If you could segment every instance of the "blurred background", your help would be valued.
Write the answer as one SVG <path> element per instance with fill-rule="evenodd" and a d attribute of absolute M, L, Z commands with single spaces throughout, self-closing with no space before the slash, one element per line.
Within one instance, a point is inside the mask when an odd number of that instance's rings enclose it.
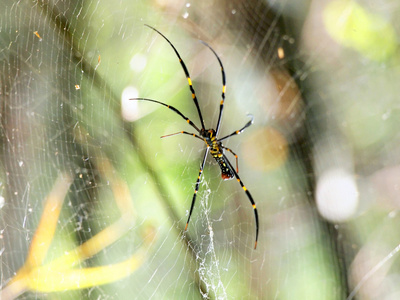
<path fill-rule="evenodd" d="M 399 91 L 400 71 L 398 44 L 400 29 L 400 2 L 392 0 L 348 0 L 298 1 L 281 0 L 187 1 L 176 0 L 128 1 L 0 1 L 0 282 L 2 299 L 168 299 L 400 299 L 399 231 L 400 179 Z M 249 200 L 236 180 L 223 181 L 217 164 L 208 156 L 188 232 L 184 230 L 205 145 L 199 140 L 183 134 L 161 139 L 164 134 L 193 130 L 181 117 L 164 107 L 149 102 L 128 100 L 135 97 L 151 98 L 174 106 L 200 127 L 199 119 L 181 66 L 173 50 L 163 38 L 143 24 L 151 25 L 168 37 L 180 53 L 190 73 L 207 129 L 216 126 L 222 87 L 220 66 L 212 52 L 198 40 L 207 41 L 221 58 L 227 77 L 227 90 L 220 137 L 241 129 L 253 114 L 255 122 L 241 134 L 223 142 L 239 156 L 239 175 L 256 202 L 260 220 L 259 246 L 254 251 L 255 225 L 253 211 Z M 234 165 L 235 157 L 226 153 Z"/>

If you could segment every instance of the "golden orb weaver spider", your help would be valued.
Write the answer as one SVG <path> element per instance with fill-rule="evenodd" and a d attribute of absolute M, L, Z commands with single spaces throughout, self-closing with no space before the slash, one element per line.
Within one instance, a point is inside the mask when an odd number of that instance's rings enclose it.
<path fill-rule="evenodd" d="M 178 58 L 187 79 L 194 103 L 195 104 L 201 125 L 201 130 L 193 122 L 174 107 L 152 99 L 146 98 L 132 98 L 129 100 L 137 100 L 153 102 L 164 106 L 178 114 L 191 126 L 196 130 L 198 134 L 183 131 L 163 136 L 160 138 L 181 134 L 190 135 L 205 142 L 207 148 L 206 148 L 197 179 L 188 218 L 186 223 L 185 230 L 186 231 L 192 214 L 198 190 L 206 159 L 209 151 L 218 164 L 221 170 L 221 176 L 224 181 L 235 177 L 243 189 L 251 203 L 254 212 L 256 229 L 256 236 L 254 250 L 257 247 L 259 228 L 258 214 L 256 205 L 250 193 L 241 180 L 238 174 L 238 156 L 230 149 L 222 145 L 222 141 L 232 136 L 240 134 L 242 132 L 253 123 L 253 118 L 251 115 L 251 120 L 246 123 L 241 129 L 237 130 L 230 134 L 221 138 L 217 138 L 220 127 L 224 105 L 226 88 L 226 80 L 225 73 L 222 62 L 216 52 L 206 43 L 202 41 L 201 42 L 212 51 L 218 61 L 221 68 L 222 78 L 222 99 L 220 102 L 220 109 L 216 129 L 205 129 L 204 121 L 202 115 L 189 73 L 185 64 L 177 50 L 166 36 L 156 29 L 146 24 L 144 25 L 160 34 L 171 46 Z M 236 171 L 224 153 L 224 149 L 232 154 L 236 160 Z"/>

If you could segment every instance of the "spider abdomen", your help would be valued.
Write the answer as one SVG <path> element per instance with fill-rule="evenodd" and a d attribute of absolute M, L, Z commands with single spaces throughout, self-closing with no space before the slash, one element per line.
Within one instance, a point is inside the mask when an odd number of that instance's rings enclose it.
<path fill-rule="evenodd" d="M 228 180 L 233 178 L 234 176 L 234 174 L 232 170 L 228 164 L 225 157 L 220 150 L 218 153 L 214 154 L 211 152 L 212 155 L 218 164 L 221 170 L 221 176 L 223 180 Z"/>
<path fill-rule="evenodd" d="M 234 173 L 231 168 L 227 161 L 227 160 L 223 154 L 223 148 L 220 142 L 219 143 L 216 137 L 216 133 L 214 129 L 210 129 L 204 132 L 203 134 L 204 140 L 210 150 L 210 153 L 214 159 L 215 159 L 219 166 L 221 170 L 221 176 L 223 180 L 226 180 L 231 179 L 234 177 Z"/>

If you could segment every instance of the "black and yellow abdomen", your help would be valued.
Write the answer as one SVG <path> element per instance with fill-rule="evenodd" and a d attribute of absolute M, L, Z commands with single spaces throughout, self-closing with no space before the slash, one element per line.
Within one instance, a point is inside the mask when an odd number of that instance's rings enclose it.
<path fill-rule="evenodd" d="M 223 180 L 225 180 L 232 179 L 234 176 L 234 174 L 232 170 L 228 164 L 224 156 L 220 153 L 219 153 L 215 155 L 212 155 L 218 164 L 221 170 L 221 176 Z"/>
<path fill-rule="evenodd" d="M 231 179 L 234 177 L 234 173 L 231 168 L 223 154 L 223 150 L 219 142 L 217 141 L 214 130 L 211 129 L 207 131 L 207 133 L 205 139 L 204 139 L 206 143 L 210 150 L 210 153 L 214 159 L 215 159 L 219 166 L 221 170 L 221 176 L 223 180 L 226 180 Z"/>

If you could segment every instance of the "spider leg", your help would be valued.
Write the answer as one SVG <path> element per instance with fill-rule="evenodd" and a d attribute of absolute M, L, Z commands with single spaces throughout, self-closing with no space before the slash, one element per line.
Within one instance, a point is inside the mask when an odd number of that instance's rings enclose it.
<path fill-rule="evenodd" d="M 249 191 L 245 186 L 241 180 L 239 176 L 235 170 L 233 169 L 232 165 L 229 160 L 225 157 L 235 176 L 237 180 L 245 192 L 247 196 L 250 201 L 253 208 L 255 218 L 256 232 L 255 244 L 254 249 L 256 249 L 258 240 L 259 228 L 259 223 L 258 214 L 257 210 L 256 205 Z"/>
<path fill-rule="evenodd" d="M 193 133 L 188 132 L 184 131 L 179 131 L 181 132 L 178 132 L 162 136 L 160 137 L 163 138 L 168 137 L 176 135 L 183 134 L 189 135 L 202 140 L 203 142 L 204 140 L 205 139 L 200 136 Z"/>
<path fill-rule="evenodd" d="M 146 24 L 144 25 L 148 27 L 155 31 L 163 37 L 170 45 L 173 49 L 178 58 L 186 77 L 188 82 L 190 91 L 191 91 L 193 100 L 197 110 L 200 120 L 202 128 L 203 129 L 205 129 L 205 127 L 203 119 L 194 88 L 193 89 L 192 82 L 190 76 L 190 75 L 185 64 L 177 50 L 167 37 L 159 31 L 151 26 L 150 26 Z"/>
<path fill-rule="evenodd" d="M 222 148 L 228 151 L 235 157 L 236 163 L 236 172 L 239 173 L 238 166 L 238 155 L 231 150 L 231 149 L 226 147 L 222 145 L 221 146 Z"/>
<path fill-rule="evenodd" d="M 216 131 L 216 134 L 218 134 L 222 117 L 222 114 L 224 106 L 226 89 L 226 78 L 224 68 L 222 62 L 217 54 L 214 49 L 205 42 L 203 41 L 199 41 L 202 43 L 210 49 L 213 53 L 217 59 L 221 68 L 222 78 L 222 92 L 220 104 L 220 108 L 219 115 L 215 131 Z"/>
<path fill-rule="evenodd" d="M 185 227 L 185 231 L 187 230 L 188 226 L 193 210 L 197 194 L 197 193 L 199 189 L 199 185 L 201 177 L 204 167 L 209 150 L 209 148 L 207 148 L 205 152 L 203 160 L 200 167 L 199 174 L 197 178 L 194 192 L 190 210 L 189 213 L 188 219 Z"/>
<path fill-rule="evenodd" d="M 184 115 L 177 109 L 174 107 L 158 101 L 152 99 L 144 98 L 132 98 L 128 100 L 137 100 L 153 102 L 164 106 L 168 108 L 176 113 L 186 120 L 186 122 L 199 132 L 201 132 L 200 131 L 196 125 L 188 118 Z"/>
<path fill-rule="evenodd" d="M 251 120 L 246 123 L 246 125 L 241 128 L 242 129 L 237 130 L 234 132 L 222 138 L 218 139 L 219 142 L 228 138 L 235 135 L 239 135 L 241 133 L 247 128 L 252 125 L 253 121 L 254 121 L 254 117 L 251 115 L 250 114 Z"/>

